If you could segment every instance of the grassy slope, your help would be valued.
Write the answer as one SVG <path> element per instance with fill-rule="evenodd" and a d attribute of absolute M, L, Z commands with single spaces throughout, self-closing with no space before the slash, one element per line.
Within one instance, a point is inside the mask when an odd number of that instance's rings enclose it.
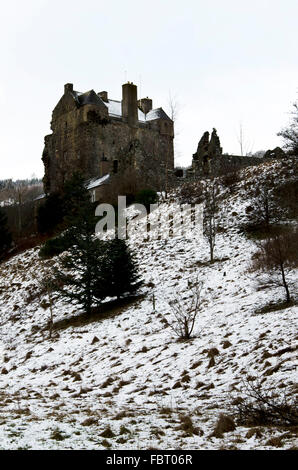
<path fill-rule="evenodd" d="M 0 386 L 0 448 L 81 449 L 122 448 L 198 449 L 219 448 L 260 449 L 269 448 L 268 438 L 280 436 L 283 449 L 295 446 L 295 434 L 278 428 L 262 428 L 257 436 L 247 437 L 248 429 L 240 426 L 220 438 L 210 437 L 219 414 L 228 410 L 231 399 L 241 396 L 244 378 L 250 376 L 259 377 L 265 386 L 281 393 L 285 390 L 295 394 L 295 350 L 298 307 L 293 307 L 256 316 L 255 311 L 269 302 L 282 299 L 283 290 L 270 286 L 259 291 L 255 278 L 245 272 L 255 245 L 232 227 L 217 237 L 216 258 L 225 260 L 209 265 L 207 245 L 194 232 L 191 240 L 179 238 L 141 243 L 131 240 L 132 247 L 138 247 L 138 256 L 145 283 L 142 297 L 121 306 L 112 305 L 102 317 L 98 315 L 86 320 L 80 316 L 75 308 L 57 300 L 54 310 L 56 326 L 53 339 L 48 339 L 46 297 L 38 295 L 38 282 L 54 261 L 40 262 L 37 249 L 29 250 L 0 266 L 0 339 L 2 347 Z M 204 281 L 203 303 L 197 326 L 195 338 L 188 342 L 179 342 L 165 322 L 172 319 L 168 303 L 177 292 L 188 293 L 187 283 L 197 276 Z M 247 169 L 245 182 L 238 185 L 237 192 L 226 197 L 222 204 L 228 212 L 237 212 L 236 221 L 244 218 L 245 206 L 250 203 L 243 185 L 256 184 L 256 169 Z M 181 415 L 191 418 L 197 434 L 193 435 L 181 428 Z M 258 176 L 264 178 L 268 174 L 282 173 L 277 165 L 266 164 Z M 156 313 L 152 313 L 151 288 L 145 285 L 151 282 L 155 283 Z M 218 350 L 211 368 L 209 351 L 213 348 Z M 293 272 L 289 278 L 293 291 L 298 273 Z M 292 351 L 282 353 L 283 348 L 293 347 Z M 113 433 L 106 432 L 109 425 Z"/>

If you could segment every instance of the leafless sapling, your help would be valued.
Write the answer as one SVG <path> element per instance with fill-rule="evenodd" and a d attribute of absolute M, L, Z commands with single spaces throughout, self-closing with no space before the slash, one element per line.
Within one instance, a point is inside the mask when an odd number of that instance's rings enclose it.
<path fill-rule="evenodd" d="M 284 288 L 286 295 L 286 302 L 289 303 L 291 299 L 287 277 L 289 270 L 294 267 L 298 267 L 298 235 L 296 229 L 288 232 L 271 236 L 259 244 L 259 249 L 255 254 L 254 259 L 251 265 L 251 271 L 261 271 L 271 282 Z"/>
<path fill-rule="evenodd" d="M 216 239 L 216 234 L 218 230 L 217 219 L 218 209 L 219 211 L 218 202 L 219 188 L 217 182 L 214 180 L 208 182 L 204 190 L 204 199 L 205 207 L 204 205 L 203 223 L 204 235 L 208 242 L 210 251 L 210 262 L 214 262 L 214 250 Z"/>
<path fill-rule="evenodd" d="M 202 282 L 196 280 L 191 286 L 189 294 L 185 299 L 182 292 L 176 294 L 175 298 L 169 303 L 171 308 L 174 319 L 169 325 L 178 337 L 181 339 L 187 340 L 191 338 L 201 306 L 201 302 Z"/>

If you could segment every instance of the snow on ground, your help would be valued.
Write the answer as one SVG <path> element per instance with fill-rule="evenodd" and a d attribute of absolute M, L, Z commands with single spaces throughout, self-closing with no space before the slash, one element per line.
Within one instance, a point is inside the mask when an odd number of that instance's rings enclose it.
<path fill-rule="evenodd" d="M 246 272 L 255 245 L 232 226 L 217 237 L 215 254 L 217 261 L 211 266 L 208 262 L 208 247 L 195 230 L 191 239 L 180 237 L 142 242 L 133 239 L 130 243 L 136 249 L 144 284 L 140 297 L 120 306 L 115 304 L 101 316 L 82 317 L 77 308 L 57 299 L 54 308 L 55 329 L 50 340 L 48 327 L 49 313 L 47 294 L 40 292 L 39 283 L 56 260 L 40 261 L 37 247 L 17 256 L 0 266 L 0 339 L 2 348 L 0 362 L 0 449 L 11 449 L 257 449 L 275 448 L 266 443 L 270 438 L 281 436 L 282 448 L 297 446 L 295 434 L 282 429 L 261 427 L 255 435 L 247 427 L 237 426 L 235 431 L 225 433 L 222 438 L 210 437 L 220 413 L 230 413 L 230 402 L 241 395 L 244 380 L 247 376 L 260 378 L 265 388 L 294 392 L 297 373 L 295 361 L 297 338 L 297 306 L 270 313 L 256 314 L 256 309 L 283 298 L 282 289 L 272 286 L 259 290 L 255 277 Z M 197 276 L 204 282 L 203 301 L 193 340 L 180 342 L 167 324 L 173 320 L 169 302 L 177 295 L 189 292 L 188 286 Z M 224 206 L 240 214 L 248 201 L 234 194 Z M 181 428 L 181 416 L 189 416 L 198 431 L 192 435 Z M 297 271 L 290 275 L 291 288 L 294 293 Z M 210 351 L 213 347 L 219 351 L 210 366 Z M 156 300 L 156 309 L 154 313 L 152 299 L 153 290 Z"/>

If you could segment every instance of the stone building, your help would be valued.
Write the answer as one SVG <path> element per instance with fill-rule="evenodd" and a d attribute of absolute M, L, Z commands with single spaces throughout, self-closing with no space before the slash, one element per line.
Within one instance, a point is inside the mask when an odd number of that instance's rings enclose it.
<path fill-rule="evenodd" d="M 149 185 L 158 189 L 163 186 L 166 175 L 174 169 L 174 154 L 173 145 L 174 131 L 173 122 L 161 108 L 153 109 L 152 101 L 149 97 L 138 100 L 136 85 L 128 82 L 122 86 L 122 101 L 111 100 L 106 91 L 97 93 L 93 90 L 83 93 L 74 90 L 72 84 L 65 84 L 64 93 L 53 111 L 51 125 L 52 134 L 45 136 L 45 145 L 42 158 L 45 168 L 44 185 L 45 193 L 60 192 L 65 182 L 75 172 L 79 172 L 88 180 L 96 180 L 108 175 L 125 173 L 126 168 L 134 169 Z"/>
<path fill-rule="evenodd" d="M 246 167 L 260 164 L 263 160 L 262 158 L 250 156 L 240 156 L 224 154 L 220 142 L 216 129 L 212 130 L 211 139 L 209 132 L 205 132 L 199 142 L 196 153 L 193 155 L 191 168 L 187 172 L 188 176 L 198 178 L 212 175 L 213 176 L 221 175 Z"/>

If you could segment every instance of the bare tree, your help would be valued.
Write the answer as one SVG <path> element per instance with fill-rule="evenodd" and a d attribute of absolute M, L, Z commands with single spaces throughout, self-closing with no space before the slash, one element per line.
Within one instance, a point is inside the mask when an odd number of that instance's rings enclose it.
<path fill-rule="evenodd" d="M 242 122 L 240 122 L 239 127 L 239 132 L 237 136 L 237 139 L 240 146 L 240 155 L 243 156 L 253 153 L 252 152 L 253 145 L 246 139 L 244 131 Z"/>
<path fill-rule="evenodd" d="M 217 220 L 217 216 L 219 208 L 218 205 L 219 187 L 215 179 L 208 181 L 204 190 L 204 201 L 205 205 L 204 208 L 203 221 L 203 225 L 204 235 L 208 242 L 210 251 L 210 262 L 214 262 L 214 250 L 216 239 L 216 234 L 218 230 Z"/>
<path fill-rule="evenodd" d="M 260 187 L 256 189 L 255 196 L 253 200 L 253 210 L 250 215 L 250 219 L 256 221 L 254 222 L 263 227 L 268 231 L 271 222 L 273 218 L 273 203 L 270 191 L 267 185 L 265 184 Z"/>
<path fill-rule="evenodd" d="M 42 193 L 42 186 L 39 182 L 31 184 L 30 180 L 22 180 L 20 181 L 12 182 L 0 191 L 0 201 L 7 201 L 8 205 L 4 204 L 8 215 L 9 224 L 15 238 L 21 238 L 28 235 L 28 230 L 31 234 L 36 230 L 34 208 L 34 199 Z"/>
<path fill-rule="evenodd" d="M 251 272 L 260 271 L 273 283 L 284 288 L 286 293 L 286 301 L 288 304 L 291 300 L 287 278 L 288 272 L 294 267 L 298 266 L 298 235 L 296 230 L 294 230 L 289 232 L 272 236 L 259 244 L 259 248 L 255 255 L 250 268 Z"/>
<path fill-rule="evenodd" d="M 169 325 L 175 333 L 180 339 L 190 339 L 194 329 L 197 318 L 201 305 L 201 295 L 203 283 L 197 280 L 192 284 L 190 286 L 190 295 L 186 298 L 184 298 L 182 293 L 177 293 L 175 297 L 169 304 L 171 308 L 174 319 L 172 323 L 169 323 Z"/>
<path fill-rule="evenodd" d="M 168 105 L 169 112 L 171 120 L 175 123 L 177 120 L 181 107 L 176 95 L 172 96 L 171 92 L 169 92 Z"/>
<path fill-rule="evenodd" d="M 298 102 L 297 102 L 293 104 L 294 109 L 291 113 L 292 117 L 292 121 L 287 128 L 282 129 L 277 135 L 282 137 L 285 143 L 285 148 L 290 151 L 293 155 L 298 155 Z"/>
<path fill-rule="evenodd" d="M 176 94 L 172 95 L 171 91 L 169 91 L 167 106 L 169 116 L 173 122 L 174 130 L 174 149 L 175 161 L 179 160 L 180 156 L 179 147 L 179 134 L 180 134 L 178 122 L 179 122 L 179 118 L 180 112 L 182 107 Z M 168 176 L 169 170 L 169 166 L 168 157 L 166 158 L 165 169 L 166 180 L 165 183 L 165 189 L 166 197 L 169 190 L 169 180 Z"/>
<path fill-rule="evenodd" d="M 282 210 L 278 197 L 279 184 L 273 179 L 268 179 L 264 182 L 261 182 L 252 192 L 251 197 L 252 195 L 251 204 L 246 209 L 247 218 L 248 222 L 245 228 L 251 231 L 260 230 L 269 233 L 272 229 L 274 225 L 287 215 L 288 211 Z"/>

